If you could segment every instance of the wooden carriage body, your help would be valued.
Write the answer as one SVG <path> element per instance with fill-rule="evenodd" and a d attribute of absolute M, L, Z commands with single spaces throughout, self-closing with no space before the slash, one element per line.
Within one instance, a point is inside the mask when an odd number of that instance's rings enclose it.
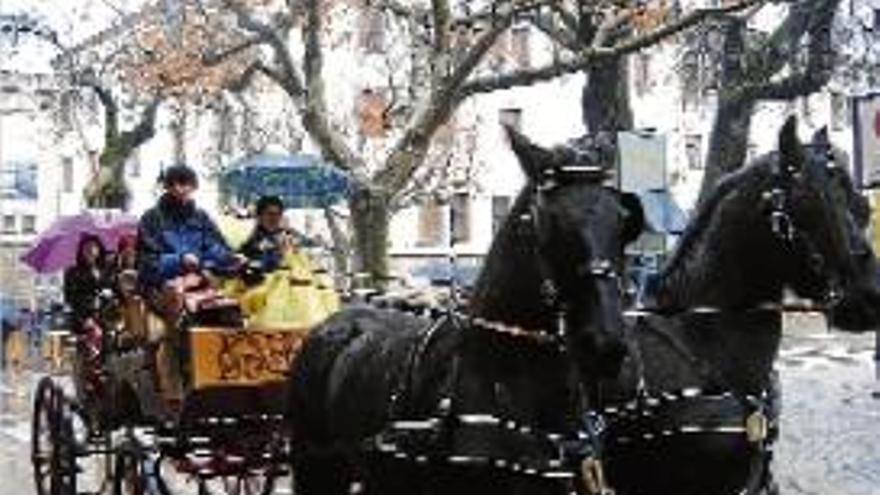
<path fill-rule="evenodd" d="M 336 310 L 338 302 L 326 298 L 329 287 L 317 287 L 320 297 L 332 301 L 327 305 L 314 304 L 307 317 L 289 321 L 278 318 L 254 318 L 243 325 L 208 324 L 189 311 L 173 326 L 149 310 L 140 295 L 115 302 L 113 324 L 104 325 L 98 389 L 78 370 L 73 371 L 76 393 L 72 396 L 52 377 L 45 377 L 38 386 L 32 446 L 38 495 L 79 494 L 78 483 L 84 457 L 106 456 L 108 484 L 163 484 L 160 468 L 147 466 L 164 462 L 199 483 L 200 492 L 213 492 L 203 488 L 216 480 L 235 493 L 246 485 L 249 492 L 270 494 L 275 478 L 284 474 L 288 465 L 289 449 L 285 418 L 286 383 L 291 366 L 312 326 Z M 271 301 L 272 294 L 257 293 L 257 297 Z M 273 282 L 287 290 L 283 279 Z M 77 366 L 84 366 L 77 349 Z M 285 297 L 298 294 L 285 291 Z"/>

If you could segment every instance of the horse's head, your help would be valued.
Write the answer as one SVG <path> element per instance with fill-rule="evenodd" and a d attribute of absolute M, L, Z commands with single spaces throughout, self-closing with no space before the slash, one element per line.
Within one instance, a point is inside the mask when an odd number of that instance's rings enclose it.
<path fill-rule="evenodd" d="M 597 142 L 591 140 L 588 146 L 574 144 L 547 149 L 537 146 L 515 131 L 508 129 L 511 145 L 528 179 L 525 195 L 529 208 L 519 216 L 522 226 L 532 232 L 537 260 L 541 272 L 543 296 L 549 305 L 565 316 L 566 340 L 572 347 L 587 376 L 609 376 L 617 373 L 625 351 L 621 335 L 623 324 L 619 275 L 622 266 L 624 246 L 641 234 L 644 222 L 644 214 L 637 196 L 620 192 L 603 185 L 608 173 Z"/>
<path fill-rule="evenodd" d="M 774 233 L 785 249 L 792 253 L 788 278 L 798 295 L 831 304 L 832 323 L 843 328 L 854 330 L 871 328 L 877 324 L 878 316 L 876 308 L 880 307 L 880 289 L 877 282 L 877 262 L 865 235 L 871 209 L 865 199 L 858 194 L 846 170 L 835 165 L 833 151 L 824 128 L 815 134 L 811 143 L 803 146 L 797 138 L 795 118 L 790 118 L 780 132 L 778 165 L 775 171 L 774 188 L 764 195 L 766 210 Z"/>

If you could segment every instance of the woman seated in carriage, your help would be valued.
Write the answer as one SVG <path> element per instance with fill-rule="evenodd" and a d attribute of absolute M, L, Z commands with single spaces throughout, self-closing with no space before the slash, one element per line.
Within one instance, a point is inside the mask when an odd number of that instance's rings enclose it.
<path fill-rule="evenodd" d="M 281 267 L 286 249 L 294 249 L 292 235 L 284 226 L 284 204 L 278 196 L 263 196 L 257 201 L 256 206 L 257 223 L 250 235 L 240 248 L 239 252 L 247 257 L 250 265 L 257 267 L 260 271 L 265 273 L 274 271 Z"/>
<path fill-rule="evenodd" d="M 250 325 L 257 327 L 270 328 L 310 327 L 319 322 L 338 308 L 338 298 L 330 281 L 317 270 L 308 255 L 298 248 L 307 244 L 308 239 L 285 226 L 283 201 L 278 196 L 263 196 L 256 203 L 256 224 L 248 237 L 239 248 L 239 252 L 248 259 L 248 269 L 239 283 L 229 287 L 229 291 L 237 296 Z"/>

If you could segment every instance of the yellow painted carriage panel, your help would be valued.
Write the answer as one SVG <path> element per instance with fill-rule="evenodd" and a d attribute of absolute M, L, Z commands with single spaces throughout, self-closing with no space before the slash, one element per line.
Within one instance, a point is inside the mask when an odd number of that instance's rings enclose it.
<path fill-rule="evenodd" d="M 218 386 L 255 386 L 284 380 L 291 364 L 309 330 L 304 328 L 242 329 L 216 328 L 195 328 L 190 331 L 192 384 L 195 390 Z"/>
<path fill-rule="evenodd" d="M 872 208 L 871 222 L 872 240 L 872 246 L 875 253 L 880 253 L 880 190 L 871 190 L 870 195 L 870 200 Z"/>

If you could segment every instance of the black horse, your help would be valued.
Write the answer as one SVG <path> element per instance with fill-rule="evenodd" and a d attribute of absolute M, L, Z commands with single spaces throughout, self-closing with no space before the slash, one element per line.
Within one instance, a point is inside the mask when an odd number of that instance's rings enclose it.
<path fill-rule="evenodd" d="M 787 289 L 828 309 L 833 323 L 852 329 L 864 329 L 877 324 L 878 293 L 874 278 L 877 263 L 863 233 L 870 210 L 852 186 L 846 172 L 832 167 L 831 150 L 825 131 L 815 134 L 812 145 L 802 146 L 796 135 L 796 121 L 790 118 L 779 134 L 779 149 L 721 181 L 699 211 L 652 288 L 654 303 L 647 315 L 638 316 L 628 340 L 632 348 L 619 380 L 603 390 L 610 422 L 605 453 L 609 478 L 619 494 L 632 495 L 667 493 L 705 495 L 756 493 L 771 487 L 768 469 L 770 444 L 777 408 L 772 369 L 781 336 L 783 294 Z"/>
<path fill-rule="evenodd" d="M 565 485 L 546 476 L 559 473 L 558 448 L 580 430 L 587 389 L 599 375 L 616 376 L 625 351 L 619 332 L 622 327 L 621 300 L 617 275 L 624 244 L 641 232 L 643 217 L 638 200 L 602 185 L 606 171 L 593 166 L 591 154 L 569 146 L 544 150 L 509 130 L 512 146 L 528 180 L 494 241 L 476 289 L 483 302 L 466 315 L 453 315 L 433 321 L 398 312 L 364 307 L 343 310 L 315 329 L 306 341 L 292 369 L 290 405 L 296 492 L 327 495 L 347 492 L 354 482 L 372 493 L 566 493 Z M 402 463 L 387 459 L 389 443 L 397 456 L 410 458 Z"/>

